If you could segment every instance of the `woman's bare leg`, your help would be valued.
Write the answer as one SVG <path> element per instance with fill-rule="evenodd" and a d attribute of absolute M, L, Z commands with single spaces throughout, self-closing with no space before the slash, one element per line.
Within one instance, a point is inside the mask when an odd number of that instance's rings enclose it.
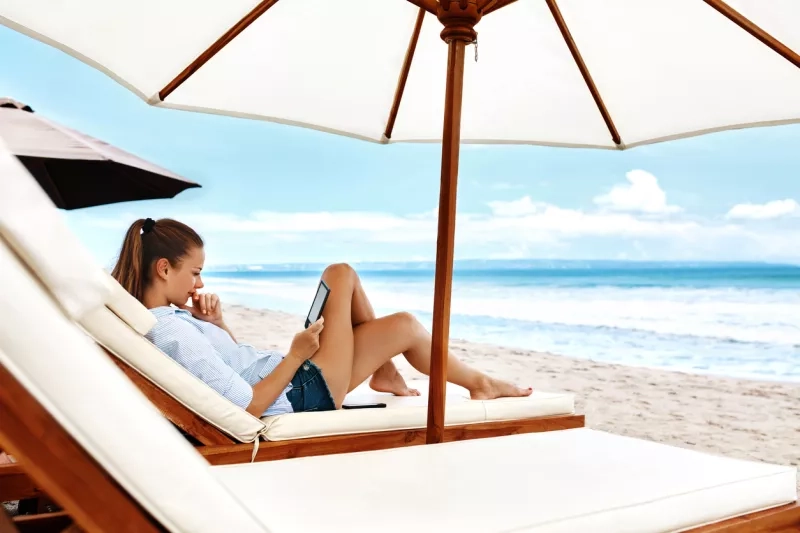
<path fill-rule="evenodd" d="M 352 325 L 352 302 L 357 279 L 355 272 L 348 265 L 336 264 L 326 268 L 321 277 L 331 289 L 322 314 L 324 321 L 324 327 L 320 335 L 320 347 L 311 360 L 321 369 L 337 407 L 340 407 L 349 387 L 352 372 L 354 348 L 354 329 Z"/>
<path fill-rule="evenodd" d="M 400 313 L 364 322 L 354 328 L 352 314 L 354 294 L 359 283 L 356 273 L 348 265 L 338 264 L 327 267 L 322 277 L 332 290 L 322 314 L 326 324 L 320 335 L 320 348 L 311 360 L 321 369 L 337 407 L 340 407 L 347 393 L 370 376 L 396 355 L 403 353 L 413 367 L 424 374 L 429 375 L 431 352 L 431 337 L 421 324 L 409 313 Z M 469 367 L 449 353 L 447 376 L 449 381 L 467 388 L 474 399 L 486 399 L 507 396 L 525 396 L 531 394 L 531 389 L 522 389 L 511 384 L 492 378 Z"/>
<path fill-rule="evenodd" d="M 402 352 L 413 368 L 429 376 L 431 355 L 431 336 L 419 322 L 410 313 L 398 313 L 366 322 L 355 328 L 353 365 L 351 379 L 351 390 L 372 374 L 393 356 Z M 487 399 L 511 396 L 528 396 L 533 390 L 520 388 L 510 383 L 492 378 L 470 367 L 449 352 L 447 366 L 447 380 L 468 389 L 473 399 Z"/>
<path fill-rule="evenodd" d="M 398 396 L 420 396 L 420 391 L 408 387 L 391 358 L 373 373 L 370 382 L 370 386 L 373 390 L 391 393 Z M 365 323 L 377 319 L 374 310 L 362 286 L 359 278 L 356 273 L 356 282 L 353 294 L 351 310 L 351 320 L 353 328 Z M 355 384 L 351 383 L 350 391 L 362 382 Z"/>

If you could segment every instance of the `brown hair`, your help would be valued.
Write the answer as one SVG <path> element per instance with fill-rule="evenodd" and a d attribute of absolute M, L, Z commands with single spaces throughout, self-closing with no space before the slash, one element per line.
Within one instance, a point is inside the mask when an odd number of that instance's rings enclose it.
<path fill-rule="evenodd" d="M 201 237 L 191 227 L 172 219 L 160 219 L 156 221 L 149 219 L 138 219 L 130 226 L 125 236 L 117 262 L 111 274 L 126 290 L 141 302 L 144 297 L 144 291 L 151 281 L 152 264 L 162 257 L 166 259 L 175 268 L 193 247 L 202 247 L 204 243 Z"/>

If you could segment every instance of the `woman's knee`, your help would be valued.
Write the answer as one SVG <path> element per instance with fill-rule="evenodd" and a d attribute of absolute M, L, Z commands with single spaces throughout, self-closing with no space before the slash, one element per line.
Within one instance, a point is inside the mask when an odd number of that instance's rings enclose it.
<path fill-rule="evenodd" d="M 422 325 L 412 313 L 403 311 L 396 313 L 393 315 L 399 326 L 402 330 L 407 332 L 410 334 L 421 334 L 424 330 Z"/>
<path fill-rule="evenodd" d="M 357 276 L 355 271 L 348 263 L 337 263 L 327 266 L 323 272 L 323 278 L 327 279 L 344 277 L 353 279 Z"/>

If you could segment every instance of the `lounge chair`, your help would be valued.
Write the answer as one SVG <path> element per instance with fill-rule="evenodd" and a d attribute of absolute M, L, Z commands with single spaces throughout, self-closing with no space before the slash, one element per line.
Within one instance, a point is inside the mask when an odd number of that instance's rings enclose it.
<path fill-rule="evenodd" d="M 109 277 L 113 295 L 106 306 L 89 313 L 79 321 L 85 330 L 120 361 L 172 396 L 223 433 L 228 441 L 247 443 L 259 436 L 270 443 L 259 451 L 260 457 L 267 459 L 281 454 L 289 441 L 303 440 L 309 453 L 313 453 L 315 439 L 340 436 L 359 437 L 394 431 L 399 443 L 412 444 L 406 432 L 421 430 L 426 425 L 427 397 L 397 397 L 372 391 L 363 385 L 349 394 L 348 401 L 380 401 L 387 404 L 387 410 L 342 410 L 318 413 L 297 413 L 265 417 L 258 420 L 219 395 L 157 349 L 141 335 L 154 325 L 153 315 Z M 574 398 L 572 394 L 537 392 L 528 398 L 511 398 L 488 401 L 470 400 L 465 389 L 450 385 L 446 423 L 450 439 L 459 434 L 479 435 L 488 431 L 513 433 L 583 426 L 583 416 L 574 414 Z M 221 444 L 221 439 L 215 438 L 210 444 Z M 469 425 L 469 431 L 454 428 Z M 181 427 L 189 433 L 191 428 Z"/>
<path fill-rule="evenodd" d="M 85 283 L 80 290 L 66 285 L 57 286 L 68 306 L 60 306 L 4 242 L 0 246 L 0 268 L 4 284 L 0 296 L 0 447 L 16 456 L 29 475 L 64 508 L 65 514 L 86 531 L 212 533 L 220 532 L 390 532 L 427 531 L 556 533 L 561 532 L 767 531 L 788 533 L 800 529 L 800 507 L 796 502 L 797 468 L 735 460 L 583 428 L 400 448 L 221 466 L 210 466 L 75 323 L 75 319 L 105 304 L 103 284 Z M 64 271 L 74 272 L 81 266 L 75 257 L 64 257 Z"/>
<path fill-rule="evenodd" d="M 103 289 L 102 296 L 105 305 L 85 312 L 75 319 L 89 335 L 105 348 L 123 370 L 172 422 L 198 443 L 206 446 L 243 444 L 236 453 L 237 460 L 248 457 L 255 441 L 262 440 L 256 460 L 319 453 L 318 445 L 322 443 L 328 452 L 357 450 L 359 444 L 375 448 L 422 443 L 427 419 L 427 401 L 426 397 L 400 398 L 370 391 L 363 386 L 349 395 L 348 401 L 383 401 L 389 408 L 378 410 L 344 410 L 320 413 L 295 413 L 258 419 L 224 398 L 160 351 L 142 336 L 155 325 L 155 318 L 146 308 L 89 259 L 85 259 L 85 271 L 70 272 L 62 279 L 60 272 L 63 257 L 77 252 L 81 258 L 88 255 L 64 224 L 51 201 L 24 172 L 0 184 L 0 238 L 5 239 L 60 305 L 68 309 L 71 304 L 60 286 L 66 282 L 86 286 L 94 280 Z M 584 426 L 584 417 L 575 413 L 573 394 L 536 391 L 530 398 L 511 398 L 488 401 L 471 401 L 463 388 L 449 386 L 446 419 L 448 440 Z M 35 239 L 28 239 L 36 219 L 47 219 Z M 208 456 L 222 459 L 219 453 Z"/>

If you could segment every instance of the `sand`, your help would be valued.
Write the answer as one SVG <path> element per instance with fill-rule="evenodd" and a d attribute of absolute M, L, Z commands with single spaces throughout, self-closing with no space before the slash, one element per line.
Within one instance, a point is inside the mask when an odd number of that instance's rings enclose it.
<path fill-rule="evenodd" d="M 545 391 L 567 391 L 575 394 L 577 411 L 586 415 L 586 426 L 596 429 L 741 459 L 800 466 L 800 383 L 786 383 L 737 379 L 610 364 L 527 350 L 453 340 L 450 349 L 465 362 L 493 376 Z M 293 335 L 303 327 L 303 317 L 280 312 L 227 305 L 224 312 L 225 320 L 240 342 L 247 342 L 264 349 L 288 350 Z M 393 360 L 407 380 L 424 377 L 409 365 L 401 355 Z"/>

